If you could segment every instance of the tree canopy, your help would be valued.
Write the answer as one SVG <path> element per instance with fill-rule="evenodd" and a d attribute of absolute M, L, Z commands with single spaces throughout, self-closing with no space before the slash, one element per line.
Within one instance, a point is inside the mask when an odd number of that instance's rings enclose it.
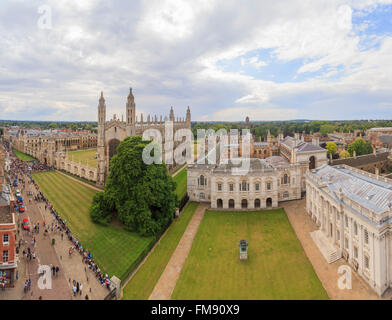
<path fill-rule="evenodd" d="M 328 150 L 327 154 L 330 155 L 330 154 L 334 155 L 337 151 L 337 145 L 333 142 L 327 142 L 326 145 L 326 149 Z"/>
<path fill-rule="evenodd" d="M 355 150 L 357 156 L 362 155 L 368 154 L 372 153 L 372 146 L 370 142 L 368 142 L 361 138 L 357 138 L 354 142 L 350 143 L 347 149 L 348 153 L 349 151 L 350 156 L 353 156 Z"/>
<path fill-rule="evenodd" d="M 173 218 L 178 201 L 175 191 L 175 184 L 164 163 L 160 164 L 145 164 L 142 158 L 143 149 L 152 141 L 146 141 L 136 135 L 135 137 L 128 137 L 119 144 L 116 155 L 114 155 L 110 162 L 110 172 L 105 189 L 104 193 L 95 197 L 90 210 L 90 215 L 94 222 L 101 223 L 108 223 L 116 213 L 118 220 L 122 222 L 128 230 L 137 232 L 142 235 L 154 235 L 160 232 Z"/>
<path fill-rule="evenodd" d="M 342 150 L 339 155 L 339 158 L 342 159 L 348 158 L 350 157 L 350 153 L 346 150 Z"/>

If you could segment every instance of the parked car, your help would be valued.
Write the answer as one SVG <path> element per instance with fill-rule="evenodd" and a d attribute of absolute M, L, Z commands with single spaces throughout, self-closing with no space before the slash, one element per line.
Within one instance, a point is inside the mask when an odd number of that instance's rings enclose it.
<path fill-rule="evenodd" d="M 21 197 L 21 193 L 20 190 L 17 189 L 16 192 L 16 197 Z"/>
<path fill-rule="evenodd" d="M 25 212 L 25 208 L 23 204 L 22 203 L 19 207 L 19 212 Z"/>
<path fill-rule="evenodd" d="M 18 184 L 17 178 L 16 180 L 15 178 L 13 184 L 15 188 L 16 186 L 17 188 Z"/>
<path fill-rule="evenodd" d="M 23 226 L 24 230 L 29 230 L 30 228 L 29 220 L 26 218 L 24 218 L 23 221 Z"/>

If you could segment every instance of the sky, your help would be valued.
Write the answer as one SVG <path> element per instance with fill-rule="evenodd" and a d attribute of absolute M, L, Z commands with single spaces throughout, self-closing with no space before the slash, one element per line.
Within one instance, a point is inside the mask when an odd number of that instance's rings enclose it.
<path fill-rule="evenodd" d="M 115 114 L 119 117 L 124 114 L 129 87 L 133 88 L 138 115 L 168 115 L 172 105 L 176 116 L 185 117 L 187 105 L 191 107 L 193 121 L 243 121 L 247 115 L 253 121 L 305 119 L 331 120 L 366 119 L 392 119 L 392 0 L 288 0 L 270 1 L 194 0 L 190 1 L 156 0 L 141 1 L 103 0 L 0 0 L 0 120 L 96 121 L 98 100 L 102 90 L 106 100 L 108 121 Z"/>

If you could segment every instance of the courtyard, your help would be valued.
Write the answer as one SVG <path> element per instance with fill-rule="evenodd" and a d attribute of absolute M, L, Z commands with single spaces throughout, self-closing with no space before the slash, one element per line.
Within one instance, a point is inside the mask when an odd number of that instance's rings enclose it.
<path fill-rule="evenodd" d="M 123 281 L 132 270 L 134 265 L 140 258 L 146 254 L 155 239 L 152 237 L 142 237 L 134 233 L 124 230 L 120 223 L 114 222 L 107 226 L 98 225 L 92 222 L 89 215 L 89 209 L 94 195 L 97 191 L 70 178 L 57 172 L 52 171 L 33 174 L 33 178 L 39 186 L 41 190 L 60 214 L 62 218 L 67 220 L 67 225 L 80 241 L 84 248 L 89 249 L 92 253 L 95 260 L 99 267 L 111 276 L 115 275 Z"/>
<path fill-rule="evenodd" d="M 36 159 L 27 154 L 21 152 L 14 148 L 12 149 L 15 154 L 19 160 L 27 162 L 36 160 Z"/>
<path fill-rule="evenodd" d="M 312 299 L 329 299 L 327 294 L 316 274 L 293 230 L 283 209 L 262 211 L 238 212 L 206 211 L 191 249 L 170 299 L 273 299 Z M 238 241 L 245 239 L 249 242 L 248 253 L 248 260 L 240 262 Z"/>
<path fill-rule="evenodd" d="M 68 160 L 72 161 L 79 163 L 80 161 L 83 165 L 87 165 L 92 168 L 97 168 L 97 159 L 96 157 L 97 151 L 96 147 L 91 149 L 86 149 L 68 152 Z"/>

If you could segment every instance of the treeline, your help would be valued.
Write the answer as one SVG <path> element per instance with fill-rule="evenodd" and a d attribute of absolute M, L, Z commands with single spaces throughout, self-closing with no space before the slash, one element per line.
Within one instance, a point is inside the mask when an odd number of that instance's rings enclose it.
<path fill-rule="evenodd" d="M 328 121 L 313 121 L 300 120 L 296 121 L 282 121 L 260 122 L 249 122 L 249 128 L 252 134 L 265 140 L 267 136 L 268 130 L 270 130 L 272 136 L 276 137 L 279 133 L 283 133 L 286 136 L 291 135 L 295 132 L 302 133 L 304 130 L 307 134 L 319 132 L 321 135 L 326 136 L 334 131 L 343 132 L 353 132 L 357 130 L 364 135 L 366 130 L 376 127 L 392 127 L 392 120 L 376 120 L 372 121 L 364 120 Z M 222 128 L 226 130 L 235 129 L 241 129 L 245 128 L 245 122 L 199 122 L 195 123 L 192 123 L 192 131 L 196 139 L 197 135 L 197 129 L 210 129 L 217 130 Z"/>
<path fill-rule="evenodd" d="M 0 126 L 4 127 L 8 127 L 17 126 L 22 128 L 33 129 L 72 129 L 73 131 L 80 130 L 89 130 L 93 132 L 97 132 L 97 122 L 88 122 L 84 121 L 78 122 L 67 122 L 59 121 L 55 122 L 51 121 L 28 121 L 6 120 L 0 120 Z"/>

